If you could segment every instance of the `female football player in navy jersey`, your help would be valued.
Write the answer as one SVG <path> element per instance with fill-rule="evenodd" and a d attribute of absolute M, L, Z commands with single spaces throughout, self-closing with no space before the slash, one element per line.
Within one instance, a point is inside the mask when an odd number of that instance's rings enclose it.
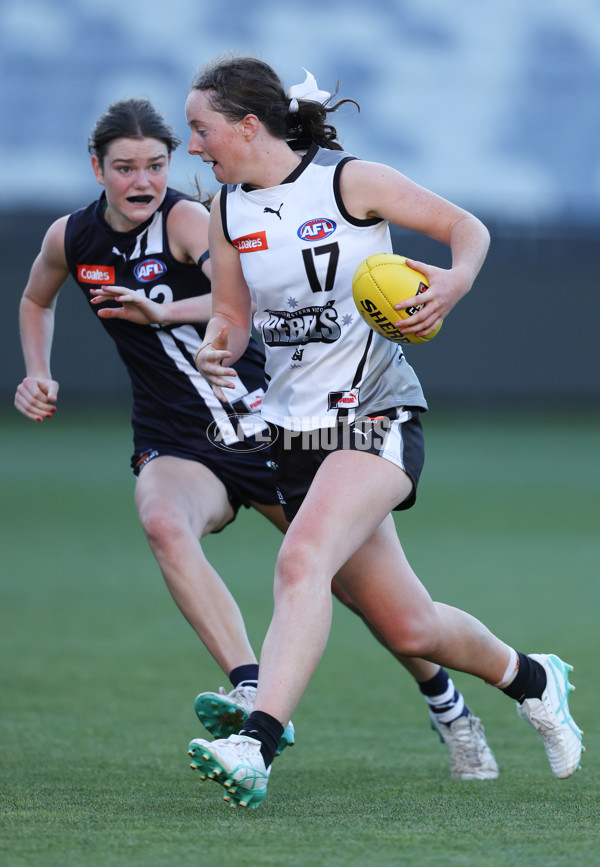
<path fill-rule="evenodd" d="M 479 677 L 516 699 L 519 714 L 542 735 L 553 773 L 569 777 L 579 765 L 582 736 L 567 710 L 568 665 L 552 654 L 519 654 L 466 612 L 433 601 L 405 559 L 390 512 L 412 506 L 424 457 L 420 415 L 427 407 L 421 388 L 399 345 L 373 332 L 357 314 L 351 291 L 353 272 L 369 254 L 392 252 L 389 222 L 417 231 L 449 245 L 453 260 L 449 270 L 413 262 L 431 284 L 424 298 L 410 298 L 396 308 L 422 304 L 420 312 L 395 324 L 406 333 L 430 335 L 471 287 L 486 256 L 490 237 L 483 224 L 468 212 L 426 190 L 388 166 L 359 160 L 342 151 L 328 115 L 337 108 L 308 72 L 306 81 L 287 92 L 271 66 L 255 58 L 223 57 L 199 69 L 185 103 L 190 135 L 189 151 L 208 163 L 222 187 L 211 207 L 209 234 L 212 268 L 213 311 L 196 362 L 221 400 L 238 378 L 232 365 L 246 349 L 253 305 L 255 326 L 265 339 L 267 388 L 260 411 L 274 432 L 271 450 L 275 479 L 290 524 L 276 563 L 274 614 L 263 645 L 255 707 L 239 734 L 210 743 L 198 738 L 189 745 L 193 763 L 228 789 L 227 800 L 256 807 L 265 797 L 271 762 L 284 725 L 296 708 L 326 645 L 331 619 L 331 582 L 334 578 L 396 653 L 424 658 Z"/>
<path fill-rule="evenodd" d="M 137 478 L 135 499 L 142 526 L 174 600 L 222 669 L 232 677 L 235 704 L 246 704 L 256 680 L 256 659 L 247 637 L 241 613 L 226 586 L 205 557 L 198 540 L 207 533 L 219 531 L 234 518 L 240 505 L 253 505 L 284 531 L 285 523 L 262 452 L 245 452 L 228 415 L 218 403 L 192 363 L 210 312 L 210 265 L 207 254 L 207 208 L 200 202 L 168 188 L 169 161 L 181 139 L 146 99 L 127 99 L 111 105 L 96 124 L 89 140 L 93 171 L 105 192 L 87 207 L 56 221 L 48 230 L 31 272 L 20 306 L 21 335 L 27 375 L 16 391 L 15 406 L 28 417 L 41 421 L 55 413 L 59 385 L 51 376 L 50 357 L 56 297 L 70 273 L 116 345 L 130 376 L 133 396 L 134 453 L 130 463 Z M 241 386 L 232 404 L 246 414 L 260 402 L 264 386 L 263 355 L 252 341 L 240 364 Z M 130 320 L 120 318 L 100 288 L 105 284 L 129 288 L 141 302 L 127 305 Z M 167 320 L 171 306 L 184 310 L 189 297 L 195 297 L 194 320 L 170 327 Z M 228 453 L 216 448 L 206 434 L 212 422 L 221 426 Z M 162 325 L 150 324 L 143 300 Z"/>
<path fill-rule="evenodd" d="M 59 385 L 52 377 L 50 364 L 55 302 L 63 284 L 70 273 L 114 342 L 128 371 L 132 384 L 134 452 L 130 463 L 137 478 L 135 497 L 141 523 L 174 601 L 234 686 L 230 694 L 201 693 L 196 700 L 197 715 L 213 735 L 223 738 L 240 727 L 254 704 L 258 668 L 241 613 L 226 585 L 207 560 L 198 540 L 232 522 L 240 505 L 255 507 L 284 532 L 287 526 L 264 450 L 247 448 L 261 442 L 245 435 L 242 420 L 251 421 L 249 432 L 259 434 L 264 424 L 257 413 L 264 391 L 264 356 L 251 338 L 237 362 L 236 388 L 225 407 L 193 364 L 211 311 L 207 230 L 209 213 L 202 203 L 167 187 L 170 156 L 181 140 L 147 99 L 126 99 L 113 104 L 97 122 L 90 139 L 93 172 L 105 190 L 96 202 L 56 221 L 48 230 L 21 300 L 21 335 L 27 375 L 16 392 L 15 405 L 28 418 L 41 421 L 55 413 Z M 428 703 L 432 722 L 450 750 L 452 776 L 467 779 L 491 779 L 499 773 L 479 720 L 473 717 L 443 668 L 424 660 L 401 660 L 419 683 Z M 282 734 L 278 749 L 294 742 L 291 724 Z M 352 601 L 334 586 L 342 600 L 356 611 Z"/>

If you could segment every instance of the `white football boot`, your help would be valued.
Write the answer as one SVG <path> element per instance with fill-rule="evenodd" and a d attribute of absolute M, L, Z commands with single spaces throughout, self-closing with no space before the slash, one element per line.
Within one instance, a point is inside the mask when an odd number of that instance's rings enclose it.
<path fill-rule="evenodd" d="M 520 704 L 516 705 L 518 715 L 541 735 L 553 774 L 559 778 L 567 778 L 579 769 L 581 755 L 584 750 L 582 743 L 583 732 L 577 726 L 570 713 L 568 705 L 568 695 L 575 688 L 569 683 L 568 674 L 574 668 L 553 654 L 529 654 L 530 658 L 539 662 L 543 667 L 547 676 L 547 684 L 541 699 L 534 698 L 526 699 Z"/>
<path fill-rule="evenodd" d="M 481 780 L 496 779 L 499 773 L 497 764 L 494 756 L 486 741 L 484 729 L 480 719 L 474 716 L 461 716 L 447 724 L 439 721 L 435 713 L 430 711 L 431 724 L 447 747 L 450 755 L 450 767 L 451 777 L 455 779 L 472 780 Z"/>
<path fill-rule="evenodd" d="M 266 768 L 260 749 L 262 744 L 254 738 L 234 734 L 226 739 L 218 739 L 211 742 L 201 739 L 192 739 L 187 753 L 192 757 L 191 768 L 199 771 L 201 780 L 211 779 L 224 786 L 227 792 L 223 799 L 233 807 L 241 806 L 257 808 L 265 798 L 270 770 Z"/>
<path fill-rule="evenodd" d="M 218 693 L 208 692 L 199 694 L 195 701 L 195 711 L 202 725 L 217 739 L 223 739 L 238 733 L 246 721 L 254 706 L 256 695 L 256 686 L 238 686 L 228 693 L 221 686 Z M 286 727 L 280 740 L 275 755 L 279 756 L 287 746 L 293 746 L 295 742 L 295 731 L 291 720 Z"/>

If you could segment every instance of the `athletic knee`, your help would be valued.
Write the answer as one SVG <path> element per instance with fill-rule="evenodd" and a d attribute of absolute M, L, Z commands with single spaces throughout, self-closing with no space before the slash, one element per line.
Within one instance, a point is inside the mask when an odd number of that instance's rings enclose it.
<path fill-rule="evenodd" d="M 186 523 L 181 516 L 157 504 L 148 504 L 139 510 L 139 517 L 144 532 L 151 546 L 165 548 L 176 545 L 185 531 Z"/>
<path fill-rule="evenodd" d="M 314 580 L 319 571 L 315 556 L 311 546 L 304 543 L 285 544 L 285 539 L 277 558 L 275 582 L 277 589 L 292 588 Z"/>
<path fill-rule="evenodd" d="M 437 643 L 435 630 L 431 622 L 425 618 L 406 617 L 397 622 L 393 631 L 391 641 L 387 638 L 393 652 L 408 657 L 427 657 L 434 652 Z"/>
<path fill-rule="evenodd" d="M 427 639 L 427 636 L 420 632 L 413 630 L 408 630 L 400 636 L 394 647 L 392 648 L 395 653 L 408 657 L 427 657 L 431 652 L 430 647 L 430 643 Z"/>

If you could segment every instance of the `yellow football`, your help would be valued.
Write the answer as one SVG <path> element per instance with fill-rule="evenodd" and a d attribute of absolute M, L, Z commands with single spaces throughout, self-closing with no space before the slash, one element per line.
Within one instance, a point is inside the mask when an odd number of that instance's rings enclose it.
<path fill-rule="evenodd" d="M 405 257 L 396 254 L 385 253 L 368 256 L 358 267 L 353 277 L 352 288 L 354 301 L 361 316 L 374 331 L 395 343 L 402 344 L 418 344 L 428 342 L 440 331 L 441 325 L 431 334 L 425 337 L 413 334 L 402 334 L 393 324 L 399 320 L 408 318 L 421 309 L 423 305 L 416 305 L 403 310 L 395 310 L 394 305 L 403 300 L 421 294 L 426 291 L 429 285 L 425 275 L 407 265 Z"/>

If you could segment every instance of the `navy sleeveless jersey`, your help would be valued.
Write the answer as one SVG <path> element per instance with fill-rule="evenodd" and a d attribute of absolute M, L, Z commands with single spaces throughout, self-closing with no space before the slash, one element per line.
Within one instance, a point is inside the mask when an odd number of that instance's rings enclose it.
<path fill-rule="evenodd" d="M 213 446 L 207 441 L 206 430 L 213 422 L 218 424 L 220 440 L 235 449 L 236 442 L 244 438 L 236 418 L 259 410 L 264 390 L 264 356 L 252 338 L 245 355 L 234 365 L 239 375 L 228 406 L 217 400 L 210 386 L 195 368 L 194 359 L 205 332 L 205 323 L 165 326 L 141 325 L 117 319 L 101 320 L 91 302 L 92 311 L 114 341 L 130 377 L 133 395 L 132 423 L 136 451 L 165 444 L 179 446 L 182 453 L 203 451 Z M 197 264 L 179 262 L 172 256 L 166 230 L 168 213 L 177 202 L 190 197 L 168 188 L 164 201 L 151 218 L 128 233 L 112 230 L 104 218 L 105 194 L 97 201 L 71 214 L 66 225 L 65 250 L 69 271 L 90 303 L 90 288 L 117 284 L 140 292 L 157 302 L 176 301 L 210 292 L 210 283 Z"/>

